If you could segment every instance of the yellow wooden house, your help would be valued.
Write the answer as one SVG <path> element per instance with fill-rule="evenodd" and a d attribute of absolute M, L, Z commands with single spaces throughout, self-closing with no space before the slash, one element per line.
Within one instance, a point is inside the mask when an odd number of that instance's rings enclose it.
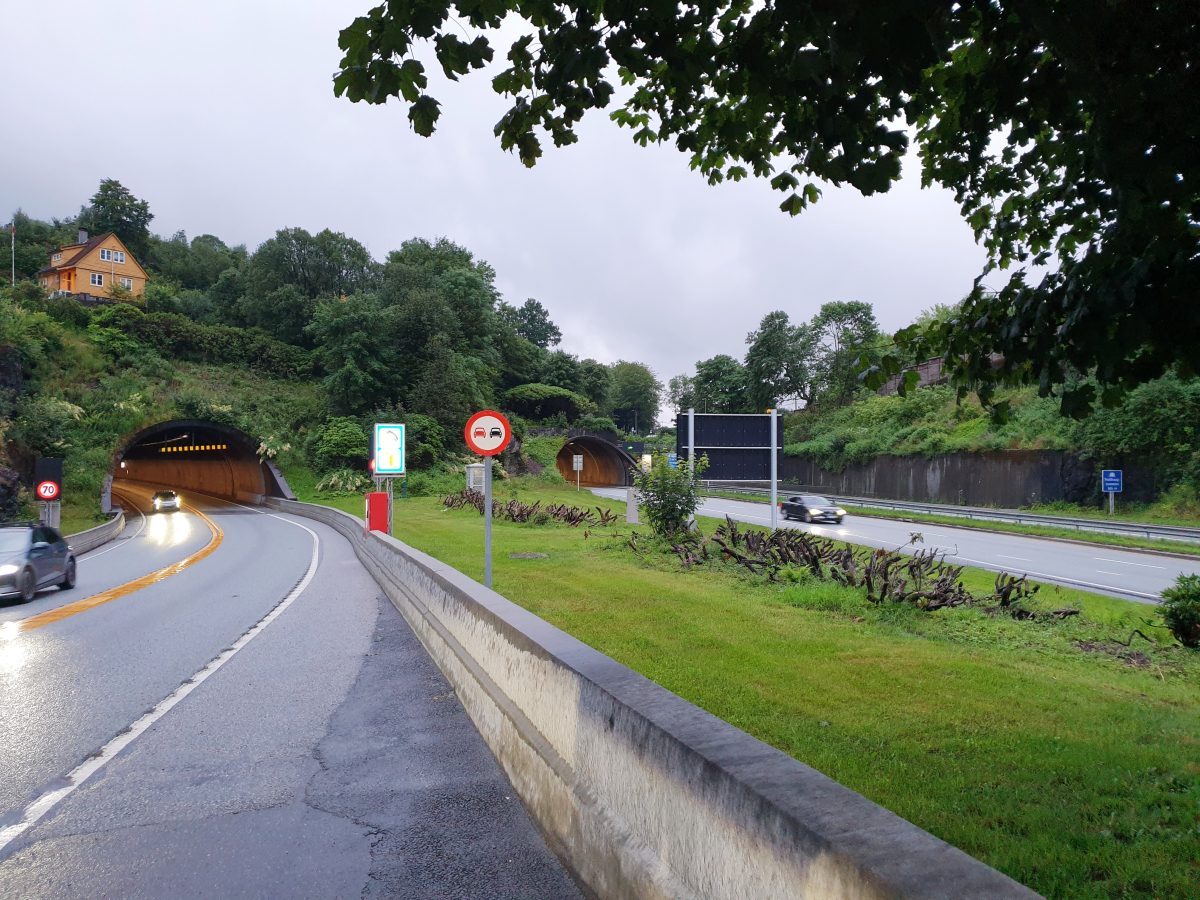
<path fill-rule="evenodd" d="M 134 296 L 141 296 L 144 292 L 148 276 L 117 236 L 111 232 L 89 239 L 87 231 L 80 229 L 77 243 L 59 248 L 51 253 L 49 265 L 38 272 L 37 276 L 43 288 L 51 292 L 60 292 L 108 297 L 112 295 L 114 286 L 130 291 Z"/>

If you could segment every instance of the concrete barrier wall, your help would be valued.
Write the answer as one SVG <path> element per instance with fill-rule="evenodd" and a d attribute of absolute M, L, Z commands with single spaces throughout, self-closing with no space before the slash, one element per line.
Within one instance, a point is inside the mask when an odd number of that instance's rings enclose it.
<path fill-rule="evenodd" d="M 114 539 L 122 532 L 125 526 L 125 517 L 122 511 L 105 523 L 98 526 L 66 537 L 69 546 L 76 555 L 80 555 L 98 547 Z"/>
<path fill-rule="evenodd" d="M 351 541 L 359 557 L 403 615 L 448 680 L 552 848 L 594 895 L 605 900 L 712 898 L 716 900 L 882 900 L 886 898 L 1036 898 L 1030 890 L 823 775 L 663 689 L 435 559 L 381 533 L 364 534 L 362 521 L 336 509 L 270 498 L 269 507 L 328 523 Z"/>

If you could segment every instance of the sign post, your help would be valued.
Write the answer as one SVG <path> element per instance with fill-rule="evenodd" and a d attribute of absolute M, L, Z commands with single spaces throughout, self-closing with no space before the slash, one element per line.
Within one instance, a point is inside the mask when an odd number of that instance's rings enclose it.
<path fill-rule="evenodd" d="M 580 492 L 580 474 L 583 468 L 583 456 L 579 454 L 573 454 L 573 470 L 576 474 L 577 482 L 577 492 Z"/>
<path fill-rule="evenodd" d="M 59 458 L 38 458 L 35 464 L 35 493 L 40 503 L 40 519 L 43 524 L 57 529 L 60 523 L 63 470 L 63 460 Z"/>
<path fill-rule="evenodd" d="M 1115 515 L 1115 493 L 1123 492 L 1123 470 L 1102 470 L 1102 490 L 1108 494 L 1109 502 L 1109 516 Z"/>
<path fill-rule="evenodd" d="M 371 460 L 375 480 L 378 488 L 383 488 L 386 492 L 386 504 L 387 514 L 386 533 L 391 534 L 393 529 L 394 495 L 393 482 L 396 477 L 404 478 L 406 474 L 405 459 L 405 424 L 394 424 L 376 423 L 374 427 Z M 368 529 L 373 530 L 369 516 Z"/>
<path fill-rule="evenodd" d="M 466 424 L 464 431 L 466 443 L 472 451 L 484 457 L 484 585 L 490 589 L 492 585 L 492 466 L 489 458 L 500 454 L 510 442 L 512 433 L 508 420 L 498 412 L 487 410 L 475 414 Z"/>
<path fill-rule="evenodd" d="M 771 526 L 772 530 L 778 529 L 778 477 L 777 466 L 778 460 L 777 445 L 778 441 L 777 432 L 778 415 L 776 409 L 772 408 L 768 411 L 770 416 L 770 470 L 771 486 L 770 493 L 771 515 Z"/>

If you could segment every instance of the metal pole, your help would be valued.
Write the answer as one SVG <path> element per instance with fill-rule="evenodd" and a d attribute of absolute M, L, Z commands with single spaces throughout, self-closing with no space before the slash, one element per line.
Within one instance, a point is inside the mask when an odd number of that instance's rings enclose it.
<path fill-rule="evenodd" d="M 1115 509 L 1115 492 L 1108 492 L 1109 504 L 1109 514 L 1111 518 L 1114 515 Z"/>
<path fill-rule="evenodd" d="M 580 492 L 580 471 L 576 469 L 577 483 L 577 493 Z"/>
<path fill-rule="evenodd" d="M 771 510 L 771 529 L 778 529 L 778 505 L 777 450 L 777 412 L 774 408 L 769 410 L 771 439 L 770 444 Z"/>
<path fill-rule="evenodd" d="M 492 474 L 491 459 L 485 456 L 484 467 L 484 584 L 489 589 L 492 585 Z"/>
<path fill-rule="evenodd" d="M 393 531 L 393 496 L 394 492 L 393 485 L 394 479 L 388 477 L 387 482 L 388 508 L 388 536 L 392 535 Z"/>
<path fill-rule="evenodd" d="M 694 478 L 695 458 L 695 413 L 694 408 L 689 408 L 688 413 L 688 442 L 689 456 L 688 460 L 689 472 Z"/>
<path fill-rule="evenodd" d="M 12 267 L 12 283 L 15 287 L 15 216 L 10 227 L 10 251 Z"/>

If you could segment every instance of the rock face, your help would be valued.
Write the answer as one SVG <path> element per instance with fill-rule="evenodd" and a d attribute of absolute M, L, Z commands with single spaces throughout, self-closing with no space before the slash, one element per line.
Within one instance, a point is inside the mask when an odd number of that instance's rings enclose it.
<path fill-rule="evenodd" d="M 8 393 L 14 398 L 23 390 L 24 382 L 19 351 L 15 347 L 3 346 L 0 350 L 0 393 Z"/>
<path fill-rule="evenodd" d="M 15 470 L 5 467 L 0 467 L 0 520 L 8 521 L 16 518 L 19 513 L 19 506 L 18 495 L 20 484 L 19 474 Z"/>

